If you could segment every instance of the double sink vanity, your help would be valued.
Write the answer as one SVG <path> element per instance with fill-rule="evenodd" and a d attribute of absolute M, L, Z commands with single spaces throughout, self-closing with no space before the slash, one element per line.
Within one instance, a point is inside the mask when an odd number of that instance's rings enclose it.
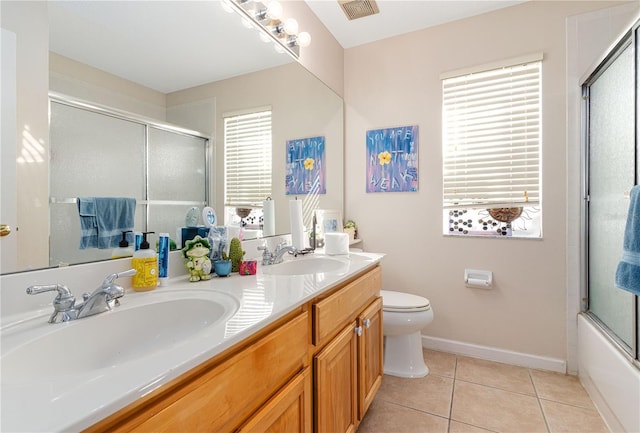
<path fill-rule="evenodd" d="M 54 293 L 37 295 L 46 298 L 40 308 L 9 310 L 7 304 L 27 287 L 3 287 L 2 348 L 1 366 L 2 380 L 2 431 L 135 431 L 144 432 L 249 431 L 354 432 L 382 381 L 382 349 L 381 254 L 352 253 L 347 256 L 314 255 L 291 258 L 278 265 L 259 266 L 256 276 L 230 276 L 192 284 L 184 274 L 171 278 L 168 285 L 149 292 L 136 293 L 128 288 L 117 309 L 64 323 L 48 324 Z M 104 275 L 93 278 L 97 283 Z"/>

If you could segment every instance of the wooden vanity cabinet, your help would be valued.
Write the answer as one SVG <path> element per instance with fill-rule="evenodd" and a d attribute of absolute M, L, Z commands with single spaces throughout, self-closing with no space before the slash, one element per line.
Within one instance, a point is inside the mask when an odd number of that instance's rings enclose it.
<path fill-rule="evenodd" d="M 281 410 L 284 400 L 296 394 L 304 394 L 295 402 L 290 402 L 293 409 L 296 405 L 305 406 L 296 412 L 292 409 L 284 410 L 282 420 L 273 422 L 276 427 L 280 423 L 300 423 L 302 431 L 310 431 L 305 425 L 311 423 L 311 392 L 305 382 L 309 361 L 309 319 L 307 310 L 288 316 L 240 348 L 221 358 L 217 357 L 178 378 L 173 382 L 89 428 L 88 432 L 101 431 L 158 433 L 163 432 L 234 432 L 249 418 L 268 419 L 268 412 Z M 246 431 L 258 431 L 249 425 Z M 301 416 L 300 420 L 291 420 L 297 415 Z"/>
<path fill-rule="evenodd" d="M 225 351 L 89 428 L 84 432 L 241 432 L 306 433 L 311 431 L 332 433 L 351 432 L 356 430 L 380 385 L 382 377 L 382 333 L 381 270 L 379 265 L 298 308 L 236 346 Z"/>
<path fill-rule="evenodd" d="M 336 433 L 355 431 L 366 412 L 381 384 L 383 372 L 382 355 L 383 342 L 382 329 L 382 301 L 379 295 L 381 284 L 381 269 L 377 267 L 327 297 L 313 304 L 314 343 L 318 349 L 313 360 L 315 378 L 314 399 L 315 412 L 314 431 Z"/>

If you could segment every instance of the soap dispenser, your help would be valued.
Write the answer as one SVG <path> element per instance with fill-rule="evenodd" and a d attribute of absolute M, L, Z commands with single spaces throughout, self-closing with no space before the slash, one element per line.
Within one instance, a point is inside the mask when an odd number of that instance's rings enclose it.
<path fill-rule="evenodd" d="M 140 249 L 134 252 L 132 262 L 132 266 L 137 272 L 132 278 L 132 286 L 135 291 L 147 291 L 155 289 L 157 287 L 158 279 L 158 269 L 157 256 L 155 250 L 151 249 L 147 240 L 147 235 L 155 232 L 143 232 Z"/>
<path fill-rule="evenodd" d="M 129 242 L 127 240 L 127 233 L 131 233 L 133 231 L 129 230 L 127 231 L 122 231 L 122 239 L 119 243 L 119 247 L 115 248 L 112 252 L 112 259 L 120 258 L 129 257 L 133 256 L 134 252 L 133 246 L 129 246 Z"/>

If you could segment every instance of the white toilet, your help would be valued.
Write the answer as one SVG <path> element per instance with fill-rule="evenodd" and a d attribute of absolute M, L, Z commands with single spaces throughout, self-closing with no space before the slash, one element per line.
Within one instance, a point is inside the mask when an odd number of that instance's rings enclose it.
<path fill-rule="evenodd" d="M 424 377 L 430 372 L 424 361 L 420 331 L 433 320 L 433 312 L 428 299 L 412 294 L 382 290 L 381 295 L 383 299 L 383 324 L 384 346 L 384 374 L 402 377 Z"/>

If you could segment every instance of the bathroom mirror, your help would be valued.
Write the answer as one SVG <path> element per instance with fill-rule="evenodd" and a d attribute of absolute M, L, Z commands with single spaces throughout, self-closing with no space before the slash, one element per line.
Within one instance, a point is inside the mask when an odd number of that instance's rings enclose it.
<path fill-rule="evenodd" d="M 79 53 L 72 50 L 50 54 L 50 90 L 75 98 L 123 110 L 117 103 L 127 99 L 127 111 L 209 134 L 214 148 L 210 204 L 214 204 L 219 216 L 224 214 L 224 167 L 221 118 L 227 112 L 271 106 L 274 114 L 273 145 L 273 198 L 276 204 L 276 235 L 289 232 L 288 201 L 295 197 L 284 194 L 285 141 L 324 134 L 332 147 L 327 152 L 327 166 L 333 167 L 327 177 L 327 194 L 320 197 L 320 207 L 343 208 L 342 154 L 343 126 L 343 103 L 341 98 L 303 67 L 287 55 L 275 53 L 273 45 L 262 42 L 255 30 L 243 28 L 237 15 L 223 12 L 218 2 L 70 2 L 83 6 L 73 13 L 90 14 L 90 4 L 134 4 L 139 7 L 180 4 L 179 13 L 164 12 L 164 22 L 156 24 L 160 31 L 174 35 L 178 53 L 185 42 L 179 40 L 181 27 L 178 23 L 199 27 L 202 20 L 202 8 L 207 5 L 212 26 L 222 28 L 221 20 L 233 22 L 233 26 L 224 26 L 223 44 L 206 39 L 205 33 L 187 43 L 203 58 L 215 58 L 218 69 L 203 70 L 187 88 L 168 88 L 159 93 L 161 102 L 155 105 L 123 85 L 118 95 L 110 87 L 118 76 L 130 81 L 154 82 L 143 78 L 172 74 L 179 76 L 181 70 L 211 67 L 212 62 L 190 62 L 183 58 L 174 58 L 172 71 L 154 62 L 150 55 L 169 55 L 174 47 L 144 47 L 144 41 L 122 39 L 136 32 L 118 33 L 119 28 L 108 28 L 94 20 L 74 28 L 61 28 L 51 19 L 49 33 L 52 41 L 68 30 L 76 40 L 88 40 L 78 30 L 107 32 L 112 41 L 130 48 L 118 51 L 115 64 L 131 62 L 138 56 L 143 56 L 147 69 L 125 68 L 142 78 L 113 70 L 109 71 L 112 81 L 103 87 L 93 86 L 101 77 L 84 79 L 85 70 L 108 70 L 106 65 L 95 65 L 89 69 Z M 23 262 L 15 269 L 2 269 L 2 273 L 38 269 L 48 264 Z M 135 26 L 137 17 L 122 12 L 119 27 Z M 109 59 L 114 52 L 100 53 L 99 43 L 91 46 L 98 58 Z M 28 248 L 43 248 L 43 242 L 39 238 Z M 20 200 L 19 206 L 33 206 L 34 200 Z M 251 48 L 234 44 L 253 39 Z M 144 16 L 145 23 L 158 15 L 149 13 Z M 49 13 L 55 13 L 56 6 L 49 2 Z M 23 208 L 21 214 L 36 211 Z M 42 202 L 38 211 L 43 212 Z M 106 259 L 111 251 L 105 251 Z M 167 21 L 176 24 L 167 26 Z"/>

